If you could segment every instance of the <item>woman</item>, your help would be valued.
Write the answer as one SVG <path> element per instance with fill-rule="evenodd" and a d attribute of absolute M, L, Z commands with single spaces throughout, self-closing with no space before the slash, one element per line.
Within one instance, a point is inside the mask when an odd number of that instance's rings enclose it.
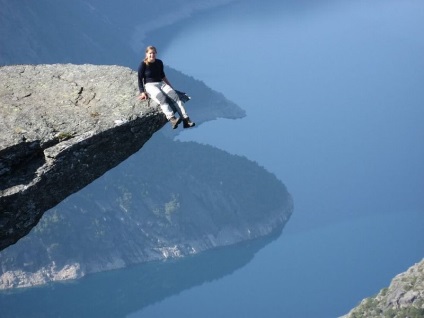
<path fill-rule="evenodd" d="M 157 51 L 154 46 L 148 46 L 146 50 L 146 55 L 144 60 L 140 64 L 138 71 L 138 83 L 140 94 L 139 98 L 143 100 L 150 97 L 154 101 L 159 104 L 168 121 L 171 123 L 173 129 L 177 128 L 179 123 L 183 120 L 183 128 L 189 128 L 195 126 L 195 122 L 191 122 L 185 110 L 184 105 L 166 77 L 164 71 L 163 63 L 160 59 L 156 59 Z M 179 115 L 178 120 L 174 115 L 173 111 L 167 100 L 167 97 L 174 101 L 177 106 L 177 111 Z"/>

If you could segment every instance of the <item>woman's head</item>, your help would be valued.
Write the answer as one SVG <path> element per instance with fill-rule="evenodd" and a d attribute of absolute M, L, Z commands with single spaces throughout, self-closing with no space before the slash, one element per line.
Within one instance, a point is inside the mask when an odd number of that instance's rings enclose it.
<path fill-rule="evenodd" d="M 153 46 L 148 46 L 146 49 L 145 53 L 145 57 L 144 61 L 146 64 L 153 63 L 155 61 L 157 52 L 156 48 Z"/>

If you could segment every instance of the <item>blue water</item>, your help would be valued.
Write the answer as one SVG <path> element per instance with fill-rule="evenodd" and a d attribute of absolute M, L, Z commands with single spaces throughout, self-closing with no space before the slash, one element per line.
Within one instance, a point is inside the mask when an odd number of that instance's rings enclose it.
<path fill-rule="evenodd" d="M 285 183 L 294 199 L 295 212 L 280 236 L 259 246 L 241 246 L 215 251 L 174 263 L 155 263 L 90 276 L 78 281 L 22 291 L 14 295 L 0 295 L 0 317 L 222 317 L 254 317 L 321 318 L 337 317 L 347 312 L 365 297 L 371 296 L 390 283 L 390 279 L 424 257 L 424 61 L 424 1 L 418 0 L 267 1 L 245 0 L 200 14 L 149 36 L 152 44 L 158 39 L 159 56 L 167 64 L 204 82 L 230 99 L 247 111 L 247 117 L 237 120 L 220 119 L 183 132 L 176 139 L 210 144 L 258 162 Z"/>
<path fill-rule="evenodd" d="M 420 260 L 423 254 L 422 244 L 424 227 L 422 211 L 418 213 L 392 214 L 381 217 L 375 215 L 320 228 L 297 233 L 283 234 L 278 240 L 268 245 L 257 253 L 252 261 L 229 276 L 192 288 L 128 316 L 128 318 L 155 317 L 286 317 L 337 317 L 353 308 L 363 297 L 373 295 L 383 287 L 387 286 L 394 274 L 407 269 L 416 260 Z M 414 244 L 414 251 L 407 245 Z"/>
<path fill-rule="evenodd" d="M 236 121 L 220 119 L 181 134 L 177 139 L 209 144 L 256 161 L 270 171 L 286 184 L 295 201 L 295 213 L 280 238 L 259 252 L 250 263 L 229 277 L 191 289 L 135 313 L 130 317 L 162 317 L 173 314 L 190 317 L 335 317 L 345 313 L 363 298 L 374 294 L 389 284 L 392 277 L 424 257 L 424 95 L 424 36 L 424 3 L 420 1 L 276 1 L 268 2 L 248 0 L 197 16 L 156 36 L 173 35 L 160 42 L 159 55 L 169 65 L 204 82 L 214 89 L 223 93 L 247 111 L 247 117 Z"/>
<path fill-rule="evenodd" d="M 259 1 L 247 1 L 221 11 L 214 16 L 202 17 L 192 24 L 188 23 L 163 52 L 163 59 L 175 68 L 202 80 L 246 109 L 249 116 L 241 120 L 221 120 L 208 123 L 195 130 L 185 132 L 180 139 L 212 144 L 231 153 L 241 154 L 260 163 L 286 183 L 295 197 L 297 214 L 319 209 L 321 213 L 309 213 L 308 217 L 319 223 L 332 221 L 340 213 L 342 220 L 348 215 L 375 213 L 422 208 L 424 204 L 424 124 L 424 92 L 422 88 L 424 81 L 424 39 L 421 35 L 424 23 L 424 4 L 419 1 L 326 1 L 321 4 L 305 2 L 272 2 L 273 6 L 262 7 Z"/>

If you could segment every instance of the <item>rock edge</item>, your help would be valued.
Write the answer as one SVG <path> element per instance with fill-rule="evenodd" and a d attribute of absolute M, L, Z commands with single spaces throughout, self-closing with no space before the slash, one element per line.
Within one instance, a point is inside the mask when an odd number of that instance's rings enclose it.
<path fill-rule="evenodd" d="M 0 250 L 14 243 L 29 232 L 38 222 L 45 211 L 53 207 L 71 194 L 81 189 L 140 149 L 149 138 L 166 123 L 166 117 L 158 110 L 157 105 L 149 105 L 148 102 L 138 100 L 137 74 L 129 68 L 119 66 L 58 64 L 51 65 L 28 65 L 6 66 L 0 68 L 0 129 L 2 133 L 0 137 Z"/>

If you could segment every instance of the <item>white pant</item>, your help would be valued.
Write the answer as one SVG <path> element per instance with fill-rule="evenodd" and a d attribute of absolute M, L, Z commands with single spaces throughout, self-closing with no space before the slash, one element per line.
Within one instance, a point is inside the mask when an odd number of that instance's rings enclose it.
<path fill-rule="evenodd" d="M 145 85 L 145 89 L 150 98 L 160 105 L 163 112 L 168 120 L 175 115 L 173 111 L 167 100 L 167 97 L 173 101 L 174 101 L 177 106 L 176 109 L 179 114 L 181 118 L 187 118 L 188 116 L 185 110 L 183 102 L 179 99 L 178 95 L 173 88 L 164 82 L 162 80 L 161 82 L 147 83 Z"/>

